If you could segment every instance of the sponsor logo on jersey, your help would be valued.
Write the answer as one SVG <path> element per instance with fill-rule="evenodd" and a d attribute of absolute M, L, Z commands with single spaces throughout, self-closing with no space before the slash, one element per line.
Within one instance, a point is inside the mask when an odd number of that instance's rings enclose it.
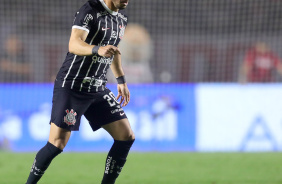
<path fill-rule="evenodd" d="M 120 25 L 119 27 L 120 29 L 119 38 L 122 39 L 124 35 L 125 27 L 125 26 Z"/>
<path fill-rule="evenodd" d="M 89 22 L 89 21 L 93 20 L 93 16 L 91 14 L 87 14 L 84 19 L 83 24 L 84 25 L 81 27 L 86 27 L 87 29 Z"/>
<path fill-rule="evenodd" d="M 113 30 L 111 35 L 111 39 L 112 38 L 116 39 L 117 37 L 117 32 Z"/>
<path fill-rule="evenodd" d="M 90 84 L 88 85 L 92 86 L 96 86 L 97 87 L 102 86 L 105 81 L 101 79 L 95 79 L 93 75 L 92 77 L 86 77 L 83 79 L 83 83 L 89 82 Z"/>
<path fill-rule="evenodd" d="M 110 58 L 100 57 L 96 55 L 95 54 L 92 58 L 92 59 L 94 62 L 95 63 L 99 62 L 100 63 L 107 64 L 111 64 L 113 59 L 113 57 Z"/>
<path fill-rule="evenodd" d="M 67 114 L 68 115 L 64 116 L 64 121 L 68 126 L 73 125 L 75 125 L 76 121 L 76 116 L 77 114 L 72 108 L 70 112 L 68 109 L 65 111 Z"/>
<path fill-rule="evenodd" d="M 106 28 L 102 27 L 102 31 L 106 31 L 107 30 L 111 28 Z"/>
<path fill-rule="evenodd" d="M 127 16 L 126 18 L 123 14 L 119 13 L 118 12 L 118 17 L 119 17 L 125 21 L 127 22 Z"/>
<path fill-rule="evenodd" d="M 106 11 L 102 12 L 98 12 L 97 15 L 97 19 L 101 16 L 107 15 L 108 12 Z"/>

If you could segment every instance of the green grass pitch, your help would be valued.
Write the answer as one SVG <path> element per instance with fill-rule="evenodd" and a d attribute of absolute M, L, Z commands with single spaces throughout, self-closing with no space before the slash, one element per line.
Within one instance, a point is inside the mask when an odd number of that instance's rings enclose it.
<path fill-rule="evenodd" d="M 119 184 L 282 184 L 282 153 L 188 153 L 133 153 L 129 155 L 127 163 L 116 183 Z M 38 184 L 100 184 L 103 172 L 106 153 L 76 153 L 66 152 L 55 158 L 43 177 Z M 35 155 L 35 153 L 20 153 L 0 152 L 0 184 L 24 184 L 26 180 Z"/>

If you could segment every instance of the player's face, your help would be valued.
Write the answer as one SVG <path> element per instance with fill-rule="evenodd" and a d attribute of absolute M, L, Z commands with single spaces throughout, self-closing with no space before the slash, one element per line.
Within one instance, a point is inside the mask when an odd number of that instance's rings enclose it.
<path fill-rule="evenodd" d="M 129 2 L 129 0 L 112 0 L 112 1 L 114 5 L 117 9 L 125 9 L 127 6 Z"/>

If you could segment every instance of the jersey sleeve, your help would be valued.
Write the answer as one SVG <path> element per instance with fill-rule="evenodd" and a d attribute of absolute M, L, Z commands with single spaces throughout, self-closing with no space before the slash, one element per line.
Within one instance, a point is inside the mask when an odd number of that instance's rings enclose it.
<path fill-rule="evenodd" d="M 91 29 L 91 26 L 97 19 L 95 15 L 94 10 L 90 7 L 86 5 L 84 5 L 77 11 L 75 15 L 75 19 L 74 19 L 72 28 L 74 28 L 84 30 L 88 32 L 88 34 Z"/>

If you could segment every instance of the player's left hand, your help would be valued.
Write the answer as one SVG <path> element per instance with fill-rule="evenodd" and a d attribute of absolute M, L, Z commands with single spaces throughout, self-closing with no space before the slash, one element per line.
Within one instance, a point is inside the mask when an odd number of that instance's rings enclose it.
<path fill-rule="evenodd" d="M 122 106 L 120 107 L 123 107 L 127 105 L 129 103 L 130 99 L 130 93 L 126 83 L 124 84 L 118 84 L 117 87 L 118 92 L 117 99 L 118 101 L 120 97 L 120 102 L 119 102 Z"/>

